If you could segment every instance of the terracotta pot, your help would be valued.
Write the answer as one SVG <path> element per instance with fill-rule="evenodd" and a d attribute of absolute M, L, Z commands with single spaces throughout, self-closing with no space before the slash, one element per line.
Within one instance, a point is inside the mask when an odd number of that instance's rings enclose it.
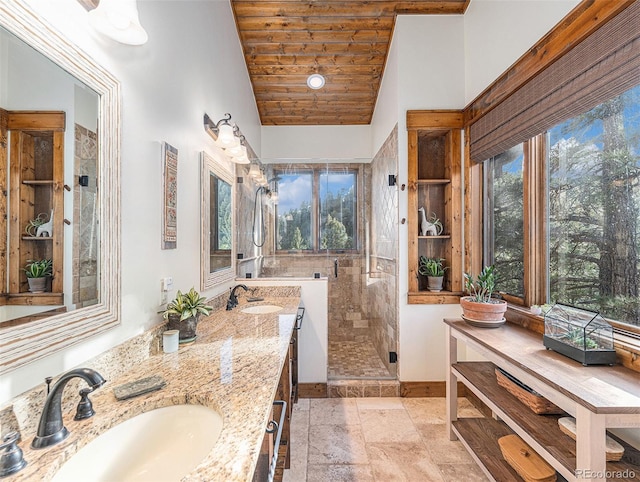
<path fill-rule="evenodd" d="M 472 297 L 468 296 L 460 298 L 460 304 L 462 308 L 464 317 L 471 320 L 478 321 L 502 321 L 507 308 L 507 303 L 503 300 L 494 300 L 490 303 L 482 303 L 473 301 Z"/>
<path fill-rule="evenodd" d="M 51 290 L 51 276 L 47 276 L 43 277 L 36 278 L 28 277 L 27 279 L 29 287 L 29 291 L 33 293 L 50 292 Z"/>
<path fill-rule="evenodd" d="M 429 276 L 427 277 L 428 283 L 428 290 L 434 292 L 439 292 L 442 290 L 443 286 L 443 276 L 436 277 L 434 276 Z"/>
<path fill-rule="evenodd" d="M 181 321 L 179 315 L 171 314 L 168 317 L 167 330 L 179 330 L 179 343 L 183 344 L 185 343 L 189 343 L 195 340 L 197 336 L 196 331 L 198 319 L 194 317 L 191 317 Z"/>

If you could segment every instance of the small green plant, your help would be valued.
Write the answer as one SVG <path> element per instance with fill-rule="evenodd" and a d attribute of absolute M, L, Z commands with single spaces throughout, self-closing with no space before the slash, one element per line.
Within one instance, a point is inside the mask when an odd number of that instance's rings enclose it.
<path fill-rule="evenodd" d="M 52 276 L 52 259 L 42 259 L 40 260 L 29 260 L 23 269 L 25 273 L 27 278 L 40 278 L 50 276 Z"/>
<path fill-rule="evenodd" d="M 465 282 L 465 287 L 469 294 L 473 299 L 473 301 L 481 303 L 491 303 L 491 296 L 495 287 L 494 265 L 491 266 L 485 266 L 475 280 L 473 276 L 467 273 L 464 274 Z"/>
<path fill-rule="evenodd" d="M 180 321 L 193 317 L 197 318 L 201 314 L 208 316 L 212 310 L 211 306 L 206 305 L 206 298 L 200 296 L 200 294 L 192 287 L 190 291 L 183 294 L 179 289 L 174 300 L 169 303 L 163 315 L 167 319 L 171 314 L 180 315 Z"/>
<path fill-rule="evenodd" d="M 420 256 L 419 260 L 419 264 L 418 273 L 424 276 L 439 277 L 444 276 L 445 272 L 448 268 L 444 266 L 444 258 L 428 258 L 425 256 Z"/>
<path fill-rule="evenodd" d="M 565 336 L 568 342 L 573 345 L 579 348 L 585 348 L 583 349 L 593 350 L 598 348 L 597 342 L 588 336 L 585 337 L 583 330 L 579 328 L 576 328 L 569 331 Z"/>
<path fill-rule="evenodd" d="M 37 228 L 47 222 L 47 215 L 44 213 L 39 213 L 36 218 L 29 220 L 27 225 L 25 228 L 25 233 L 29 236 L 35 237 L 37 233 Z"/>
<path fill-rule="evenodd" d="M 438 235 L 442 234 L 443 228 L 442 222 L 441 222 L 434 212 L 434 213 L 432 213 L 428 220 L 428 222 L 429 222 L 435 226 L 437 235 Z"/>

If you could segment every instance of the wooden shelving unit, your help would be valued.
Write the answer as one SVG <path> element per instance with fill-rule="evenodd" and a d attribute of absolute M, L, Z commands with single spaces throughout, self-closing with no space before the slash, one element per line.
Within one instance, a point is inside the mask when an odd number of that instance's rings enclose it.
<path fill-rule="evenodd" d="M 9 158 L 9 187 L 10 191 L 9 220 L 9 250 L 8 291 L 3 298 L 6 304 L 55 305 L 63 304 L 63 241 L 64 227 L 63 214 L 64 146 L 65 112 L 15 111 L 5 111 L 7 120 L 6 125 L 10 141 Z M 28 260 L 53 259 L 53 275 L 51 292 L 30 294 L 23 269 Z M 41 237 L 30 236 L 25 233 L 25 228 L 30 220 L 42 213 L 48 219 L 53 210 L 53 232 L 51 236 Z"/>
<path fill-rule="evenodd" d="M 640 375 L 620 367 L 581 367 L 555 353 L 545 350 L 536 335 L 519 328 L 506 326 L 493 330 L 470 327 L 462 321 L 444 320 L 447 324 L 450 368 L 447 397 L 451 433 L 460 440 L 491 480 L 521 480 L 503 458 L 497 442 L 500 436 L 515 433 L 559 472 L 558 480 L 581 481 L 640 481 L 640 451 L 608 433 L 625 447 L 625 454 L 619 462 L 607 462 L 604 471 L 612 475 L 608 479 L 576 474 L 576 469 L 597 472 L 598 457 L 592 453 L 592 447 L 597 446 L 599 438 L 596 432 L 589 432 L 586 440 L 575 441 L 560 430 L 557 421 L 562 415 L 537 415 L 497 383 L 495 372 L 496 365 L 509 371 L 569 413 L 590 426 L 597 427 L 600 420 L 608 428 L 619 426 L 640 426 L 640 398 L 626 395 L 636 393 Z M 452 401 L 458 381 L 477 396 L 492 412 L 496 418 L 470 419 L 457 419 Z M 491 362 L 457 362 L 455 352 L 458 339 L 487 357 Z M 589 384 L 600 387 L 601 392 L 590 394 Z M 578 462 L 580 450 L 582 463 Z M 601 455 L 604 460 L 604 446 Z"/>
<path fill-rule="evenodd" d="M 461 221 L 462 217 L 461 194 L 461 158 L 462 152 L 461 137 L 463 118 L 461 111 L 440 110 L 436 111 L 407 111 L 408 146 L 408 188 L 409 284 L 408 303 L 413 304 L 457 303 L 462 293 L 462 254 Z M 418 263 L 420 255 L 437 258 L 444 258 L 447 268 L 443 292 L 430 292 L 426 290 L 426 280 L 421 284 L 418 272 Z M 419 207 L 424 207 L 428 218 L 433 212 L 443 224 L 443 233 L 437 236 L 421 236 L 418 212 Z"/>

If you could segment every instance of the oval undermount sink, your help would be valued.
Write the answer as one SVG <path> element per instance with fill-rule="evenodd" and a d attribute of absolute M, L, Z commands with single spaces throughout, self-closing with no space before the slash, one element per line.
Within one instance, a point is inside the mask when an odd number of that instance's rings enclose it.
<path fill-rule="evenodd" d="M 259 305 L 247 307 L 241 310 L 242 313 L 253 314 L 264 314 L 271 313 L 279 311 L 283 309 L 281 306 L 273 305 Z"/>
<path fill-rule="evenodd" d="M 213 409 L 199 405 L 174 405 L 156 409 L 136 416 L 115 426 L 99 436 L 80 450 L 62 466 L 53 479 L 53 482 L 74 481 L 138 481 L 142 482 L 179 481 L 197 467 L 213 448 L 222 430 L 223 423 L 221 415 Z"/>

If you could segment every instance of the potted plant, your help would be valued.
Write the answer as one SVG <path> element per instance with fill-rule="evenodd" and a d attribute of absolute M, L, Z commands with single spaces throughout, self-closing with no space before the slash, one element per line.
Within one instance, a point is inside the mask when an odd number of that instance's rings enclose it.
<path fill-rule="evenodd" d="M 427 288 L 429 291 L 438 292 L 442 290 L 443 286 L 443 280 L 446 268 L 444 265 L 444 258 L 428 258 L 425 256 L 420 256 L 419 263 L 418 273 L 423 276 L 426 276 L 428 284 Z"/>
<path fill-rule="evenodd" d="M 209 315 L 212 310 L 211 306 L 206 305 L 206 298 L 201 296 L 193 287 L 188 293 L 182 293 L 179 289 L 175 299 L 168 303 L 165 311 L 163 317 L 168 320 L 167 329 L 175 329 L 179 330 L 179 343 L 188 343 L 196 340 L 196 330 L 197 324 L 201 315 Z"/>
<path fill-rule="evenodd" d="M 23 269 L 26 275 L 29 286 L 29 291 L 33 293 L 39 293 L 51 290 L 50 285 L 52 274 L 52 259 L 41 259 L 39 260 L 28 260 L 28 261 Z"/>
<path fill-rule="evenodd" d="M 507 308 L 506 301 L 491 297 L 496 284 L 495 283 L 494 266 L 485 266 L 476 278 L 467 273 L 464 274 L 465 282 L 465 287 L 470 296 L 461 297 L 460 302 L 463 312 L 463 318 L 472 324 L 483 326 L 498 326 L 505 321 L 504 314 Z"/>

